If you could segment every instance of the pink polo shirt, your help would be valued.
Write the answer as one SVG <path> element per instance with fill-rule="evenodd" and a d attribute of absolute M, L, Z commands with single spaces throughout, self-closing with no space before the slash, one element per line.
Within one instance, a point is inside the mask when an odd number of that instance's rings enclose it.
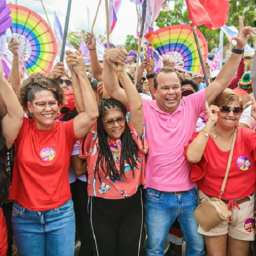
<path fill-rule="evenodd" d="M 170 192 L 181 191 L 186 191 L 193 188 L 194 184 L 190 179 L 190 167 L 184 156 L 184 148 L 189 142 L 195 130 L 197 119 L 201 112 L 205 110 L 205 101 L 206 99 L 205 90 L 202 90 L 197 93 L 192 94 L 182 99 L 177 109 L 171 114 L 166 113 L 159 108 L 155 100 L 153 101 L 149 101 L 143 100 L 144 118 L 146 126 L 146 136 L 148 141 L 149 147 L 146 164 L 146 183 L 145 188 L 151 188 L 160 191 Z"/>

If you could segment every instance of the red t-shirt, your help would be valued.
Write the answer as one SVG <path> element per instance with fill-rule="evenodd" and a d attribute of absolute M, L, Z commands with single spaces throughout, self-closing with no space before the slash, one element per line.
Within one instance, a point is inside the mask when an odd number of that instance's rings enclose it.
<path fill-rule="evenodd" d="M 68 175 L 68 171 L 70 164 L 70 159 L 74 144 L 79 139 L 74 135 L 73 120 L 66 122 L 59 122 L 55 121 L 54 126 L 51 130 L 38 130 L 36 126 L 35 120 L 30 120 L 24 117 L 23 125 L 15 142 L 15 158 L 12 183 L 10 194 L 10 199 L 17 201 L 21 206 L 34 211 L 44 211 L 59 207 L 71 198 Z"/>
<path fill-rule="evenodd" d="M 223 199 L 235 199 L 242 198 L 251 194 L 256 190 L 256 168 L 255 164 L 256 154 L 255 150 L 256 146 L 256 133 L 247 128 L 238 128 L 237 137 L 235 145 L 230 169 L 225 190 L 222 196 Z M 198 188 L 206 194 L 211 196 L 218 197 L 220 193 L 221 187 L 225 174 L 227 166 L 230 150 L 225 152 L 220 150 L 211 137 L 209 137 L 204 153 L 200 162 L 196 164 L 191 164 L 191 180 L 197 182 Z M 190 143 L 198 136 L 198 132 L 193 135 Z M 185 155 L 187 150 L 188 146 L 185 149 Z"/>

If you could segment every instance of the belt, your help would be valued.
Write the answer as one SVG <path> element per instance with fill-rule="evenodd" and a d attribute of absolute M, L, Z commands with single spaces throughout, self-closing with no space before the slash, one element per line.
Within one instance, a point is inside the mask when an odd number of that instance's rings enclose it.
<path fill-rule="evenodd" d="M 252 192 L 252 194 L 243 198 L 239 199 L 234 199 L 232 200 L 238 204 L 241 204 L 245 202 L 250 201 L 253 194 Z M 228 204 L 231 199 L 220 199 L 226 204 Z M 206 195 L 206 196 L 211 197 L 213 196 Z"/>
<path fill-rule="evenodd" d="M 252 197 L 248 196 L 246 197 L 245 197 L 241 199 L 236 199 L 238 200 L 234 199 L 232 200 L 238 204 L 242 204 L 243 203 L 251 200 L 251 198 Z M 224 203 L 228 204 L 230 200 L 221 199 Z"/>
<path fill-rule="evenodd" d="M 188 192 L 189 191 L 183 191 L 169 192 L 164 192 L 163 190 L 163 193 L 171 194 L 178 195 Z"/>

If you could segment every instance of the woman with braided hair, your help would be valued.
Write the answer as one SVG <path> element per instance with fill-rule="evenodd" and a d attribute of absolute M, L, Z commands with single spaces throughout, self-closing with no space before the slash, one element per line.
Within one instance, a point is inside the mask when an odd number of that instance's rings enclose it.
<path fill-rule="evenodd" d="M 142 196 L 140 186 L 145 184 L 144 171 L 145 161 L 145 157 L 148 147 L 144 132 L 142 102 L 141 98 L 125 71 L 125 67 L 120 64 L 110 62 L 109 58 L 105 54 L 104 63 L 104 72 L 112 72 L 116 73 L 115 79 L 121 83 L 127 94 L 131 111 L 128 113 L 120 101 L 110 98 L 103 98 L 99 105 L 99 117 L 88 136 L 81 141 L 80 152 L 80 157 L 84 158 L 87 162 L 88 178 L 88 192 L 89 198 L 90 218 L 95 244 L 97 255 L 102 256 L 106 255 L 117 256 L 132 256 L 139 255 L 140 245 L 140 241 L 143 219 L 143 211 Z"/>
<path fill-rule="evenodd" d="M 8 197 L 10 184 L 10 179 L 9 175 L 7 171 L 7 150 L 10 149 L 19 132 L 23 119 L 23 111 L 15 94 L 11 86 L 7 82 L 4 76 L 1 61 L 0 63 L 0 256 L 6 256 L 8 247 L 7 240 L 7 236 L 6 221 L 1 207 L 6 201 Z"/>
<path fill-rule="evenodd" d="M 84 109 L 80 109 L 80 114 L 70 121 L 66 122 L 60 122 L 56 121 L 58 114 L 60 105 L 63 105 L 64 97 L 63 91 L 57 83 L 57 82 L 48 78 L 42 74 L 34 74 L 22 83 L 19 93 L 19 98 L 24 111 L 28 111 L 30 115 L 33 119 L 24 118 L 22 127 L 15 142 L 15 158 L 12 185 L 10 192 L 10 199 L 14 200 L 12 215 L 12 219 L 14 235 L 20 256 L 54 256 L 58 255 L 65 256 L 69 256 L 74 255 L 75 241 L 75 219 L 68 177 L 68 171 L 70 164 L 70 157 L 75 143 L 79 138 L 83 138 L 90 130 L 99 115 L 94 93 L 86 76 L 84 63 L 81 57 L 68 52 L 68 60 L 73 63 L 73 74 L 76 78 L 73 87 L 80 91 L 81 99 L 84 105 Z"/>

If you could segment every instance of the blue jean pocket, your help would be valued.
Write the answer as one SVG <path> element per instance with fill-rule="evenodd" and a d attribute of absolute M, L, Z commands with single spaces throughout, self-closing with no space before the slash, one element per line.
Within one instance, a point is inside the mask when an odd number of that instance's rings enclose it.
<path fill-rule="evenodd" d="M 194 188 L 193 188 L 189 191 L 190 193 L 190 195 L 194 197 L 198 197 L 197 190 Z"/>
<path fill-rule="evenodd" d="M 57 208 L 53 209 L 56 211 L 54 212 L 60 213 L 69 212 L 73 210 L 73 202 L 71 198 L 70 200 L 65 203 L 61 206 Z"/>
<path fill-rule="evenodd" d="M 150 201 L 160 201 L 162 198 L 164 194 L 164 193 L 159 191 L 148 188 L 146 190 L 146 199 Z"/>
<path fill-rule="evenodd" d="M 12 213 L 12 217 L 22 216 L 24 214 L 25 210 L 25 208 L 21 206 L 15 201 L 13 203 Z"/>

